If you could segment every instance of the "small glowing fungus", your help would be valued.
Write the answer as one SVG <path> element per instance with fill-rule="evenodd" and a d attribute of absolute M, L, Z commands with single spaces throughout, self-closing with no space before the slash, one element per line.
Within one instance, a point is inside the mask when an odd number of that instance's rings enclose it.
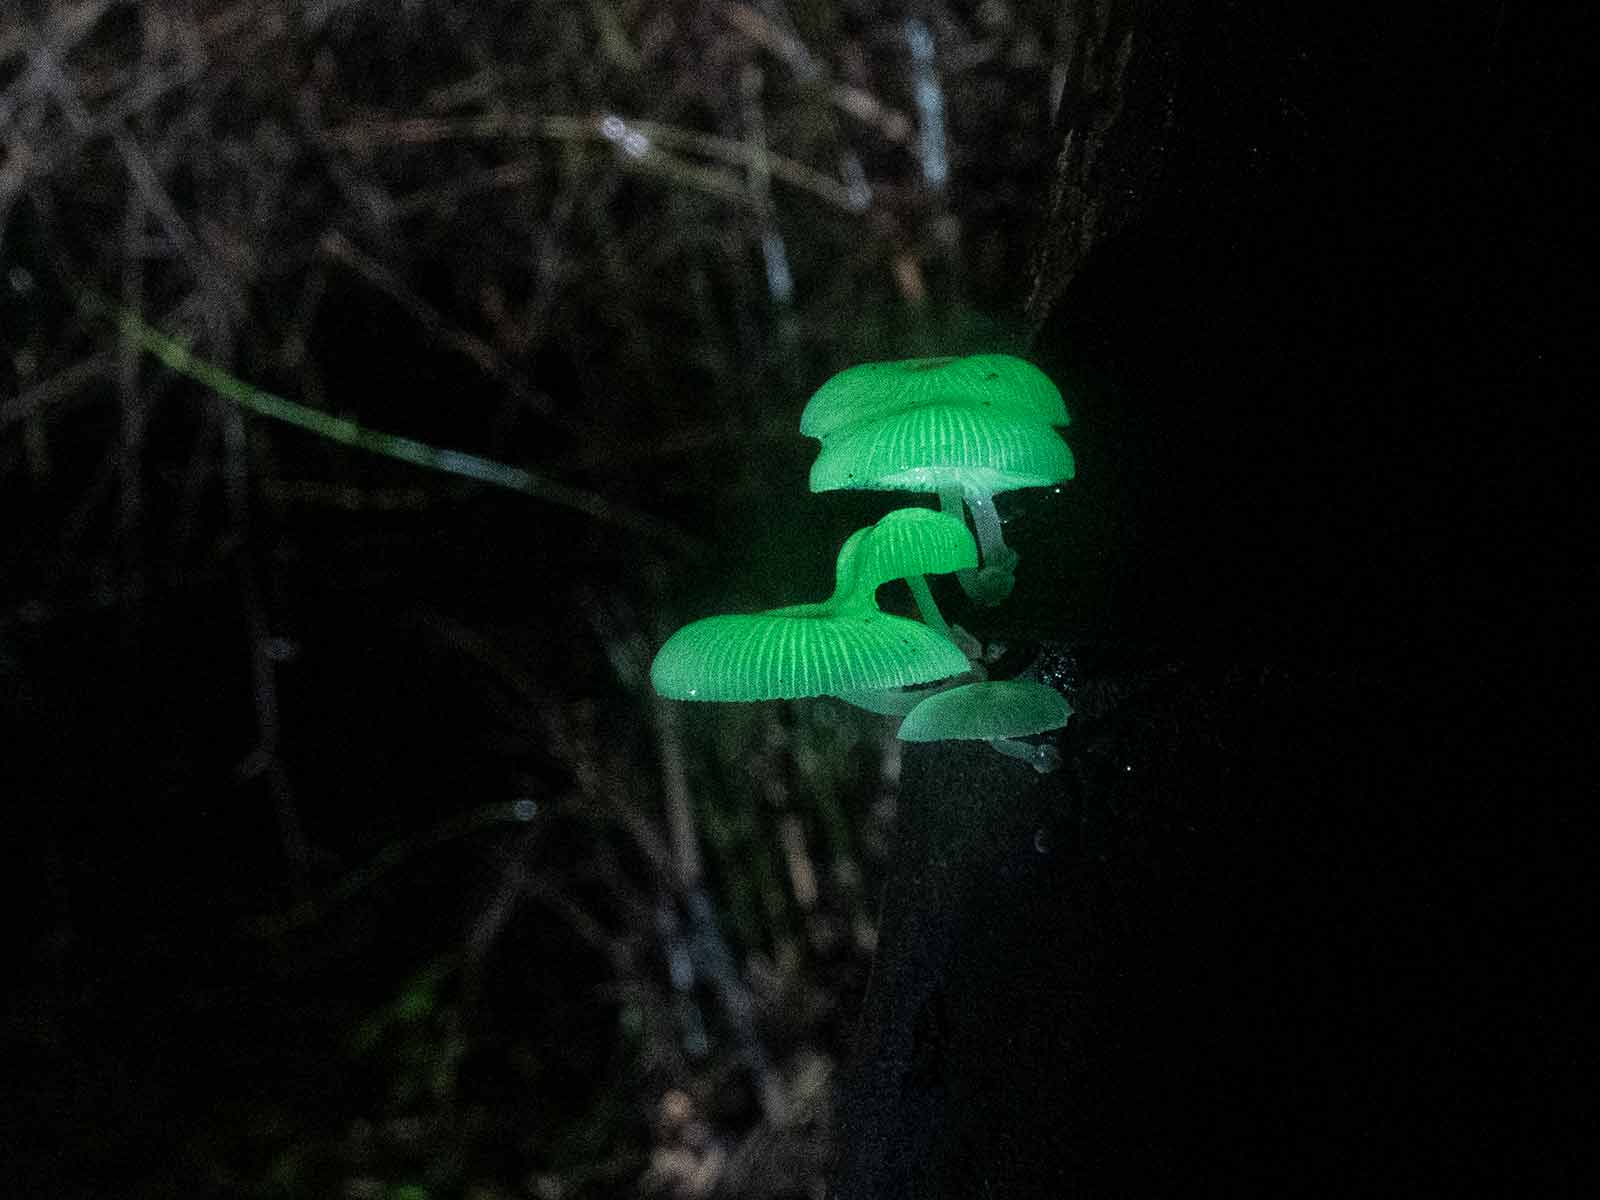
<path fill-rule="evenodd" d="M 909 507 L 892 511 L 876 523 L 853 534 L 840 551 L 838 570 L 842 587 L 876 588 L 895 579 L 905 580 L 924 623 L 960 646 L 961 640 L 944 621 L 924 577 L 976 568 L 979 552 L 963 520 L 932 509 Z M 844 575 L 848 571 L 854 579 L 846 585 Z"/>
<path fill-rule="evenodd" d="M 1060 753 L 1052 746 L 1014 740 L 1065 726 L 1073 709 L 1055 689 L 1037 682 L 1010 680 L 974 683 L 941 691 L 924 700 L 906 716 L 897 736 L 905 741 L 986 740 L 999 752 L 1026 761 L 1042 774 L 1060 765 Z"/>
<path fill-rule="evenodd" d="M 958 576 L 969 595 L 980 604 L 998 604 L 1011 592 L 1017 555 L 1005 545 L 993 495 L 1018 488 L 1044 486 L 1070 479 L 1076 470 L 1071 451 L 1054 428 L 1070 420 L 1058 390 L 1037 367 L 1007 355 L 977 355 L 972 357 L 861 364 L 832 377 L 811 399 L 801 417 L 801 432 L 820 439 L 823 445 L 810 474 L 810 488 L 817 492 L 846 488 L 937 492 L 945 513 L 959 518 L 963 501 L 971 512 L 982 555 L 982 569 L 963 569 Z"/>
<path fill-rule="evenodd" d="M 966 674 L 969 664 L 927 596 L 935 620 L 926 624 L 881 612 L 874 596 L 879 585 L 896 578 L 918 579 L 925 573 L 954 570 L 976 560 L 971 538 L 962 524 L 931 510 L 902 510 L 851 536 L 838 555 L 834 595 L 822 603 L 794 605 L 759 613 L 712 616 L 690 623 L 669 637 L 651 664 L 651 680 L 659 694 L 671 699 L 747 701 L 833 695 L 878 711 L 901 712 L 920 696 L 903 700 L 895 690 Z"/>

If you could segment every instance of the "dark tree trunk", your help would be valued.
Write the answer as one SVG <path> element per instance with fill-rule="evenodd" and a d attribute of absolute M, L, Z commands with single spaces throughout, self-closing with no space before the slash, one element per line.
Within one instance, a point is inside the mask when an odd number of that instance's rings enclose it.
<path fill-rule="evenodd" d="M 1074 5 L 1083 48 L 1061 109 L 1063 147 L 1035 291 L 1036 357 L 1066 386 L 1080 476 L 1058 496 L 1020 494 L 1004 511 L 1023 557 L 1013 601 L 970 622 L 1074 701 L 1061 770 L 1046 778 L 971 744 L 908 750 L 897 851 L 856 1064 L 845 1088 L 836 1200 L 1193 1194 L 1574 1194 L 1596 1151 L 1580 1134 L 1593 1073 L 1591 762 L 1592 526 L 1578 514 L 1580 369 L 1595 305 L 1576 247 L 1590 217 L 1579 191 L 1579 33 L 1545 11 L 1491 4 L 1439 5 L 1435 13 L 1198 0 L 1188 4 Z"/>

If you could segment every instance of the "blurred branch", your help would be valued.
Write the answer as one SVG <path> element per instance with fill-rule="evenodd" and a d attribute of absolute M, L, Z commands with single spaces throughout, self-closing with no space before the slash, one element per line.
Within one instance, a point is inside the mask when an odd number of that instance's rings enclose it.
<path fill-rule="evenodd" d="M 81 392 L 85 385 L 110 373 L 117 355 L 109 349 L 93 353 L 28 388 L 0 405 L 0 435 L 12 426 L 38 414 L 57 401 Z"/>
<path fill-rule="evenodd" d="M 338 417 L 255 388 L 211 362 L 195 357 L 185 345 L 148 326 L 139 316 L 123 308 L 111 311 L 123 333 L 175 371 L 192 378 L 245 410 L 300 428 L 336 443 L 403 461 L 432 470 L 520 492 L 666 544 L 687 557 L 704 552 L 701 543 L 656 516 L 624 506 L 584 489 L 542 478 L 525 469 L 459 451 L 439 448 L 416 440 L 368 429 L 349 419 Z"/>
<path fill-rule="evenodd" d="M 381 879 L 427 851 L 488 828 L 527 822 L 537 815 L 537 806 L 527 799 L 509 803 L 484 805 L 444 821 L 413 836 L 388 843 L 367 862 L 343 875 L 330 886 L 283 911 L 253 918 L 245 924 L 246 931 L 258 937 L 276 937 L 319 922 L 334 908 L 352 899 Z"/>
<path fill-rule="evenodd" d="M 535 158 L 529 157 L 482 170 L 463 173 L 397 198 L 392 211 L 395 218 L 404 219 L 421 212 L 448 208 L 471 196 L 506 188 L 525 188 L 540 175 L 542 164 Z"/>
<path fill-rule="evenodd" d="M 323 136 L 351 148 L 434 144 L 442 141 L 535 138 L 574 142 L 607 142 L 619 148 L 623 163 L 668 176 L 694 187 L 747 206 L 755 206 L 741 178 L 731 173 L 689 161 L 666 151 L 685 151 L 750 171 L 763 158 L 772 177 L 811 194 L 850 214 L 862 212 L 859 192 L 801 162 L 747 143 L 653 121 L 625 119 L 617 115 L 528 117 L 511 113 L 469 118 L 411 117 L 384 123 L 368 120 L 328 129 Z"/>
<path fill-rule="evenodd" d="M 55 60 L 69 55 L 92 31 L 115 0 L 92 0 L 79 5 L 55 5 L 51 27 L 42 35 L 33 26 L 25 24 L 10 25 L 0 36 L 3 40 L 0 62 L 20 52 L 29 57 L 28 67 L 0 95 L 0 127 L 9 122 L 21 99 L 35 96 L 55 73 Z"/>
<path fill-rule="evenodd" d="M 229 679 L 218 787 L 247 788 L 251 806 L 227 818 L 268 837 L 275 803 L 284 853 L 250 860 L 280 898 L 233 912 L 256 963 L 283 966 L 292 948 L 364 955 L 355 926 L 466 895 L 465 952 L 438 957 L 434 922 L 406 925 L 432 1018 L 380 1047 L 368 1065 L 408 1076 L 466 1047 L 557 1104 L 517 1108 L 458 1088 L 453 1064 L 403 1112 L 340 1097 L 287 1119 L 256 1119 L 238 1156 L 274 1156 L 273 1187 L 299 1194 L 411 1194 L 423 1172 L 433 1193 L 797 1197 L 821 1194 L 828 1149 L 827 1070 L 849 1039 L 850 996 L 866 967 L 900 745 L 876 726 L 861 737 L 825 703 L 760 718 L 739 705 L 704 712 L 659 701 L 647 680 L 660 603 L 704 546 L 652 513 L 737 513 L 772 470 L 795 467 L 794 411 L 807 387 L 852 356 L 892 357 L 990 337 L 989 306 L 1012 303 L 1024 229 L 1014 216 L 1050 143 L 1021 100 L 1057 9 L 1007 4 L 910 6 L 940 45 L 909 44 L 901 14 L 827 0 L 718 0 L 692 5 L 579 0 L 525 6 L 268 0 L 141 4 L 136 0 L 0 0 L 0 366 L 18 380 L 0 399 L 0 510 L 27 516 L 6 557 L 0 644 L 39 645 L 41 672 L 108 615 L 142 655 L 153 626 L 199 602 L 227 612 L 212 648 Z M 299 735 L 303 722 L 360 715 L 305 698 L 339 677 L 285 667 L 301 635 L 314 648 L 342 581 L 486 515 L 447 507 L 483 491 L 426 472 L 517 491 L 607 524 L 509 501 L 491 521 L 576 530 L 553 594 L 588 616 L 622 687 L 607 687 L 590 638 L 472 602 L 422 617 L 488 678 L 441 661 L 439 704 L 483 703 L 466 744 L 519 781 L 508 805 L 447 795 L 459 817 L 395 807 L 404 827 L 329 867 L 295 811 L 325 793 L 326 756 Z M 424 469 L 365 472 L 341 449 L 332 475 L 272 454 L 322 446 L 259 424 L 257 416 Z M 931 81 L 963 187 L 938 196 L 917 122 Z M 392 747 L 346 740 L 336 767 L 354 779 Z M 376 359 L 386 388 L 346 407 L 333 381 L 365 377 Z M 613 1063 L 558 1097 L 548 1065 Z M 473 384 L 472 403 L 440 405 L 430 390 L 440 376 Z M 415 425 L 380 416 L 368 400 L 399 399 Z M 646 1125 L 638 1087 L 673 1099 Z M 371 513 L 331 525 L 309 504 Z M 423 441 L 366 428 L 346 416 L 389 423 Z M 411 613 L 405 587 L 375 601 Z M 499 590 L 514 556 L 483 569 Z M 597 995 L 617 1019 L 592 1021 Z M 286 856 L 300 890 L 282 890 Z M 232 1164 L 247 1190 L 260 1172 Z"/>
<path fill-rule="evenodd" d="M 216 265 L 180 214 L 140 142 L 117 120 L 106 129 L 142 201 L 188 261 L 195 276 L 215 302 L 234 312 L 242 308 L 242 293 L 237 283 Z M 60 67 L 50 46 L 35 34 L 31 51 L 35 70 L 59 104 L 74 134 L 86 138 L 100 131 L 73 82 Z"/>
<path fill-rule="evenodd" d="M 669 842 L 677 886 L 684 890 L 698 888 L 702 879 L 702 864 L 699 849 L 699 838 L 688 782 L 686 760 L 677 710 L 658 696 L 651 688 L 647 697 L 657 736 Z"/>
<path fill-rule="evenodd" d="M 421 297 L 394 272 L 361 250 L 339 231 L 333 230 L 324 235 L 319 247 L 321 253 L 349 267 L 400 305 L 413 320 L 443 345 L 467 359 L 486 376 L 503 383 L 514 391 L 515 397 L 543 416 L 569 428 L 582 429 L 586 428 L 516 377 L 502 355 L 487 342 L 451 322 L 436 308 Z"/>
<path fill-rule="evenodd" d="M 727 21 L 748 38 L 786 64 L 799 80 L 812 81 L 822 78 L 823 68 L 801 39 L 791 31 L 780 27 L 767 16 L 745 3 L 725 4 L 722 10 Z M 909 144 L 913 124 L 905 114 L 885 104 L 870 92 L 862 88 L 830 81 L 828 85 L 828 98 L 833 105 L 854 118 L 875 127 L 883 137 L 898 144 Z"/>
<path fill-rule="evenodd" d="M 769 294 L 775 305 L 788 306 L 793 300 L 793 277 L 785 241 L 775 215 L 770 192 L 772 155 L 768 147 L 763 99 L 764 76 L 760 67 L 750 62 L 741 73 L 741 94 L 745 129 L 750 150 L 748 177 L 750 193 L 761 214 L 761 245 L 766 271 Z"/>
<path fill-rule="evenodd" d="M 788 65 L 800 79 L 811 80 L 820 77 L 823 70 L 802 39 L 792 31 L 781 27 L 767 16 L 746 4 L 729 2 L 721 8 L 729 23 Z"/>
<path fill-rule="evenodd" d="M 617 67 L 628 73 L 640 71 L 642 64 L 640 57 L 630 40 L 621 20 L 608 0 L 589 0 L 590 10 L 600 37 L 601 46 L 606 58 Z"/>

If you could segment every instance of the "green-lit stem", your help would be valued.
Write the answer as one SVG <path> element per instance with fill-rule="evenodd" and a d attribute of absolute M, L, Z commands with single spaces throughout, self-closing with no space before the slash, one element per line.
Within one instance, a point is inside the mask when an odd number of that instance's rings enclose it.
<path fill-rule="evenodd" d="M 976 663 L 982 656 L 982 646 L 973 636 L 959 626 L 951 626 L 943 619 L 924 576 L 908 576 L 906 581 L 916 602 L 920 614 L 924 623 L 950 641 L 970 660 Z M 981 677 L 986 677 L 979 667 L 975 667 Z"/>
<path fill-rule="evenodd" d="M 912 594 L 923 622 L 938 633 L 959 646 L 952 631 L 945 621 L 937 606 L 923 575 L 908 576 L 906 582 Z"/>
<path fill-rule="evenodd" d="M 998 556 L 1013 554 L 1004 544 L 1001 524 L 991 493 L 968 490 L 965 494 L 966 503 L 972 514 L 983 560 L 986 566 Z"/>
<path fill-rule="evenodd" d="M 965 523 L 962 492 L 960 488 L 954 487 L 939 488 L 938 494 L 942 512 Z"/>
<path fill-rule="evenodd" d="M 979 569 L 958 571 L 957 578 L 967 595 L 976 603 L 987 606 L 997 605 L 1008 597 L 1014 585 L 1014 569 L 1019 556 L 1004 543 L 1000 519 L 991 493 L 974 489 L 940 489 L 941 508 L 946 514 L 961 518 L 963 500 L 971 512 L 983 564 Z"/>
<path fill-rule="evenodd" d="M 1017 740 L 1001 738 L 991 740 L 989 744 L 1002 754 L 1028 762 L 1040 774 L 1050 773 L 1061 765 L 1061 756 L 1058 750 L 1051 744 L 1033 744 Z"/>

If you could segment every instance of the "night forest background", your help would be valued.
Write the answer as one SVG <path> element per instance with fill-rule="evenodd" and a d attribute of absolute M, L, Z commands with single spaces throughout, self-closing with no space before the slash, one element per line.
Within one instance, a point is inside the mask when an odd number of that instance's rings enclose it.
<path fill-rule="evenodd" d="M 406 1196 L 815 1195 L 832 1132 L 828 1099 L 869 964 L 899 753 L 890 723 L 830 702 L 671 711 L 654 700 L 642 674 L 664 634 L 692 616 L 822 597 L 842 537 L 881 511 L 880 497 L 811 498 L 798 410 L 827 374 L 861 359 L 1022 347 L 1028 238 L 1042 192 L 1064 27 L 1057 4 L 468 3 L 89 3 L 4 8 L 0 26 L 0 658 L 9 877 L 25 900 L 5 975 L 9 1173 L 52 1194 Z M 228 375 L 338 420 L 526 471 L 510 488 L 388 458 L 261 415 L 164 365 L 117 317 L 130 313 Z"/>
<path fill-rule="evenodd" d="M 1080 708 L 1067 759 L 1091 767 L 1128 696 L 1158 748 L 1223 730 L 1317 794 L 1324 760 L 1410 798 L 1404 813 L 1333 812 L 1298 846 L 1284 806 L 1214 816 L 1225 792 L 1179 779 L 1181 810 L 1060 816 L 1105 905 L 1075 919 L 1102 932 L 1181 904 L 1192 844 L 1275 854 L 1273 886 L 1326 876 L 1349 888 L 1384 965 L 1437 959 L 1452 990 L 1493 975 L 1480 1008 L 1432 994 L 1403 1013 L 1406 1036 L 1454 1010 L 1451 1058 L 1416 1068 L 1444 1088 L 1462 1077 L 1516 1109 L 1494 1131 L 1546 1195 L 1579 1159 L 1576 1110 L 1557 1101 L 1589 1070 L 1579 917 L 1591 887 L 1575 780 L 1590 780 L 1593 528 L 1581 515 L 1580 368 L 1595 312 L 1575 247 L 1593 214 L 1577 185 L 1580 23 L 1483 2 L 1404 22 L 1232 1 L 548 0 L 0 2 L 0 787 L 15 932 L 4 959 L 2 1180 L 23 1196 L 820 1197 L 843 1142 L 836 1105 L 879 942 L 880 898 L 907 815 L 893 723 L 836 703 L 666 705 L 647 686 L 653 649 L 687 619 L 825 597 L 837 544 L 890 506 L 884 495 L 809 495 L 799 409 L 828 375 L 857 361 L 988 350 L 1032 354 L 1067 391 L 1081 478 L 1058 494 L 1001 504 L 1030 568 L 1005 616 L 954 615 L 1011 646 L 1041 646 Z M 1190 1051 L 1185 992 L 1151 1001 L 1172 1058 L 1103 1057 L 1143 1081 L 1104 1177 L 1151 1158 L 1136 1115 L 1146 1103 L 1200 1141 L 1167 1065 Z M 957 799 L 996 785 L 943 752 L 909 750 L 906 788 Z M 1269 894 L 1258 926 L 1285 943 L 1220 969 L 1217 997 L 1305 953 Z M 1018 1120 L 1017 1178 L 1049 1177 L 1054 1108 Z M 895 1148 L 896 1103 L 857 1092 L 858 1156 Z M 1417 939 L 1382 901 L 1389 872 L 1433 884 Z M 1024 1061 L 993 1123 L 1076 1077 Z M 993 977 L 1027 992 L 1026 927 L 993 940 Z M 1334 723 L 1281 738 L 1260 714 L 1280 695 Z M 1150 976 L 1162 991 L 1198 953 L 1174 938 Z M 1461 1102 L 1462 1146 L 1499 1109 Z M 1240 765 L 1222 741 L 1202 747 L 1222 779 Z M 1335 918 L 1304 883 L 1305 925 Z M 1149 679 L 1183 684 L 1150 703 Z"/>

